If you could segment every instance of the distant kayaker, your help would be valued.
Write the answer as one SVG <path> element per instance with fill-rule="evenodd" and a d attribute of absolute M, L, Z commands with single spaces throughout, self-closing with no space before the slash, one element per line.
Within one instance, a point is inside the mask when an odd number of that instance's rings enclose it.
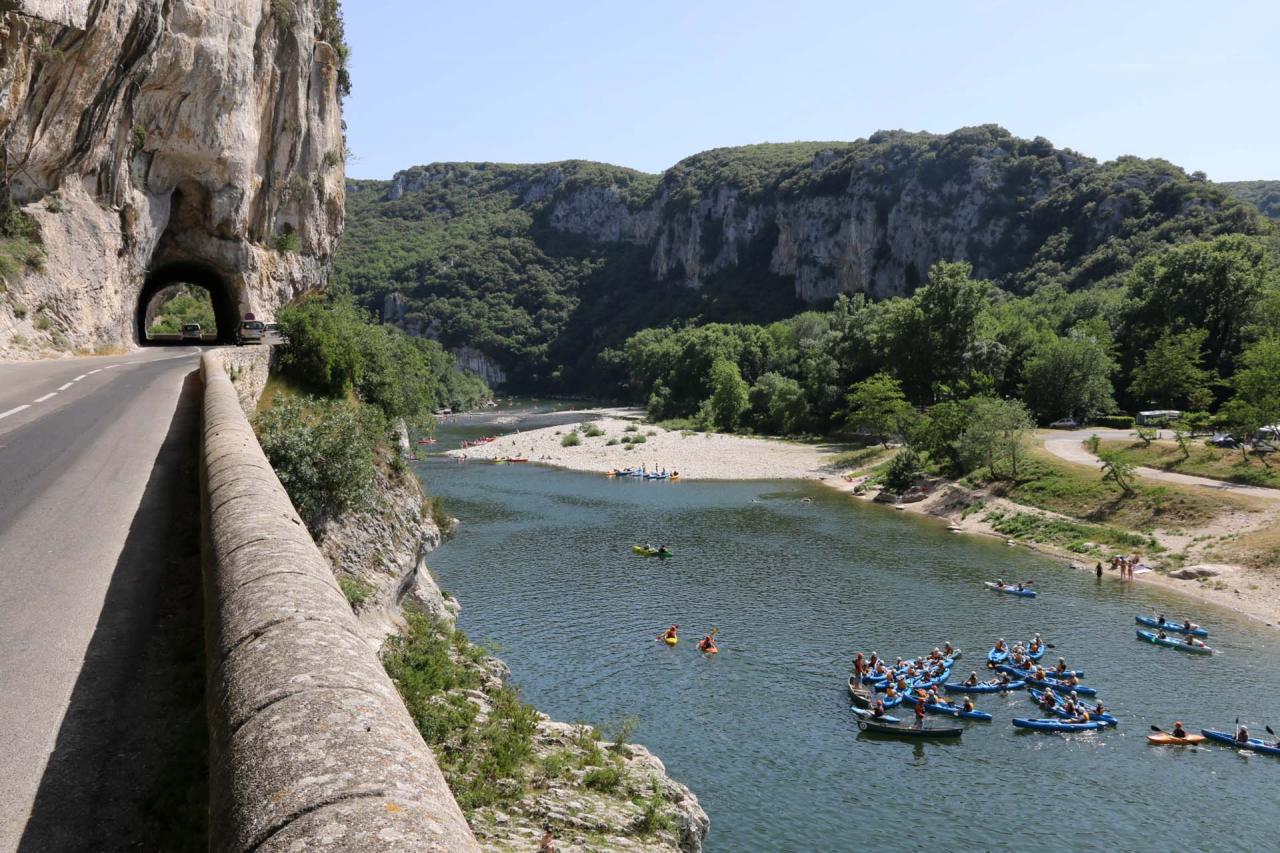
<path fill-rule="evenodd" d="M 971 672 L 971 675 L 964 681 L 964 685 L 969 686 L 977 686 L 979 682 L 978 676 L 976 672 Z"/>
<path fill-rule="evenodd" d="M 714 639 L 717 629 L 713 629 L 711 633 L 705 636 L 698 644 L 698 649 L 705 653 L 715 653 L 718 651 L 715 645 Z"/>
<path fill-rule="evenodd" d="M 1157 635 L 1158 639 L 1168 639 L 1167 635 L 1163 629 L 1159 629 Z"/>
<path fill-rule="evenodd" d="M 1003 687 L 1007 687 L 1011 682 L 1011 680 L 1008 673 L 1001 673 L 999 681 L 999 685 Z"/>
<path fill-rule="evenodd" d="M 1056 675 L 1063 675 L 1068 671 L 1064 658 L 1060 657 L 1054 671 Z"/>
<path fill-rule="evenodd" d="M 922 728 L 924 721 L 926 711 L 924 701 L 917 697 L 914 708 L 914 713 L 916 722 L 916 726 Z"/>
<path fill-rule="evenodd" d="M 1247 744 L 1250 738 L 1246 726 L 1240 726 L 1237 731 L 1235 739 L 1238 744 Z"/>
<path fill-rule="evenodd" d="M 1190 633 L 1199 627 L 1189 620 L 1184 620 L 1183 630 L 1188 633 Z"/>
<path fill-rule="evenodd" d="M 1005 587 L 1005 583 L 1002 578 L 998 578 L 996 582 L 996 586 L 998 589 L 1002 589 Z"/>
<path fill-rule="evenodd" d="M 856 676 L 861 677 L 864 673 L 865 666 L 866 666 L 863 655 L 860 651 L 854 659 L 854 671 Z"/>
<path fill-rule="evenodd" d="M 943 652 L 946 657 L 951 657 L 956 653 L 951 643 L 948 641 L 944 646 Z"/>
<path fill-rule="evenodd" d="M 885 705 L 883 699 L 877 698 L 873 706 L 872 711 L 873 717 L 880 718 L 886 715 Z"/>
<path fill-rule="evenodd" d="M 999 639 L 996 643 L 994 648 L 996 652 L 1002 652 L 1006 651 L 1006 641 L 1003 639 Z"/>
<path fill-rule="evenodd" d="M 1180 720 L 1175 722 L 1172 732 L 1173 737 L 1181 739 L 1185 739 L 1187 735 Z"/>
<path fill-rule="evenodd" d="M 963 710 L 966 712 L 972 712 L 975 710 L 975 706 L 971 698 L 965 697 L 963 704 Z"/>
<path fill-rule="evenodd" d="M 678 639 L 678 631 L 679 627 L 678 624 L 674 624 L 660 634 L 657 639 L 664 640 Z"/>

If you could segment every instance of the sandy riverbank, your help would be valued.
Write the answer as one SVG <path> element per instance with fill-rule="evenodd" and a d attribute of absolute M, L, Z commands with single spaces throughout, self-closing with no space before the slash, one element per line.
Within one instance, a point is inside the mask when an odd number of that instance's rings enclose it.
<path fill-rule="evenodd" d="M 605 433 L 597 437 L 581 436 L 581 445 L 565 448 L 560 441 L 575 425 L 562 425 L 502 436 L 490 443 L 447 453 L 470 460 L 528 458 L 531 462 L 585 472 L 606 473 L 611 470 L 640 465 L 677 472 L 686 480 L 800 479 L 818 481 L 866 502 L 875 498 L 876 489 L 859 489 L 865 479 L 835 465 L 837 447 L 719 434 L 697 434 L 666 430 L 619 416 L 631 413 L 614 410 L 582 413 L 600 417 L 591 421 Z M 1134 582 L 1155 585 L 1195 600 L 1242 613 L 1270 625 L 1280 626 L 1280 573 L 1204 560 L 1194 563 L 1217 573 L 1207 583 L 1177 579 L 1155 571 L 1137 575 Z M 1053 515 L 989 495 L 942 483 L 924 500 L 895 507 L 907 513 L 941 519 L 956 533 L 988 536 L 1010 541 L 985 521 L 986 512 L 964 512 L 975 500 L 983 500 L 984 508 Z M 1092 573 L 1095 561 L 1047 543 L 1019 542 L 1015 545 L 1060 558 L 1065 566 Z M 1239 519 L 1225 515 L 1209 528 L 1181 530 L 1176 537 L 1156 535 L 1170 551 L 1205 534 L 1221 534 L 1223 526 L 1239 523 Z M 1280 524 L 1279 501 L 1274 511 L 1251 518 L 1250 525 Z M 637 435 L 645 436 L 645 442 L 629 450 L 625 444 L 607 442 Z M 1112 572 L 1107 571 L 1107 581 L 1119 583 Z"/>
<path fill-rule="evenodd" d="M 532 462 L 580 471 L 606 473 L 615 469 L 644 466 L 679 473 L 682 479 L 821 479 L 837 476 L 830 447 L 730 435 L 685 433 L 625 420 L 609 414 L 591 422 L 605 433 L 595 438 L 582 435 L 580 446 L 562 447 L 562 438 L 574 425 L 556 426 L 502 436 L 490 443 L 448 452 L 452 456 L 476 460 L 526 458 Z M 620 443 L 609 445 L 610 440 L 619 441 L 628 436 L 644 436 L 644 443 L 631 446 Z"/>

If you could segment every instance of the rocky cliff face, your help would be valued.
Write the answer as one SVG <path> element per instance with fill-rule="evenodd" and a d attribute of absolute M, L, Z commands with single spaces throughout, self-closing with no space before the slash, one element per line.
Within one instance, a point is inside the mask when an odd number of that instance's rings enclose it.
<path fill-rule="evenodd" d="M 23 230 L 42 250 L 0 286 L 0 354 L 134 343 L 140 299 L 166 282 L 187 281 L 210 288 L 221 326 L 249 310 L 270 318 L 279 305 L 324 283 L 344 218 L 341 26 L 332 0 L 181 0 L 15 0 L 0 20 L 0 137 L 4 186 L 12 205 L 6 228 Z"/>

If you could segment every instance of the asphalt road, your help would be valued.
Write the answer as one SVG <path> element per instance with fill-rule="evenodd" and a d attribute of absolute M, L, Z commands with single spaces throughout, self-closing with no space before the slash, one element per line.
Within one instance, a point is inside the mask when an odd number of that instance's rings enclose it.
<path fill-rule="evenodd" d="M 154 739 L 151 733 L 131 734 L 124 716 L 144 713 L 132 704 L 145 687 L 168 555 L 171 550 L 176 479 L 190 476 L 191 448 L 198 417 L 197 347 L 146 350 L 128 355 L 0 365 L 0 851 L 110 849 L 119 845 L 83 822 L 100 811 L 93 803 L 136 799 L 147 780 L 118 777 L 134 773 L 126 754 L 140 750 L 131 740 Z M 122 824 L 116 836 L 137 831 Z"/>

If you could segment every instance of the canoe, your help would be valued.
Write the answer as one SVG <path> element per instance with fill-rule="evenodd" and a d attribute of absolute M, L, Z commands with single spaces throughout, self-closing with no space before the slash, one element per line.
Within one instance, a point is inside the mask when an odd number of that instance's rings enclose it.
<path fill-rule="evenodd" d="M 997 685 L 981 684 L 974 686 L 948 682 L 943 685 L 944 689 L 948 692 L 971 693 L 990 693 L 1003 692 L 1022 689 L 1027 685 L 1024 680 L 1013 680 L 1007 685 Z"/>
<path fill-rule="evenodd" d="M 1090 718 L 1110 726 L 1118 725 L 1118 719 L 1109 713 L 1104 713 L 1100 715 L 1096 714 L 1091 710 L 1089 710 Z M 1063 707 L 1063 703 L 1060 700 L 1048 711 L 1057 717 L 1068 718 L 1071 716 Z M 1033 689 L 1029 691 L 1029 698 L 1039 707 L 1044 693 L 1038 690 Z"/>
<path fill-rule="evenodd" d="M 1193 734 L 1189 734 L 1184 738 L 1178 738 L 1168 734 L 1160 733 L 1147 735 L 1147 739 L 1149 743 L 1157 745 L 1192 745 L 1204 742 L 1206 739 L 1203 735 Z"/>
<path fill-rule="evenodd" d="M 1207 630 L 1199 626 L 1195 626 L 1189 632 L 1179 623 L 1168 620 L 1162 625 L 1157 619 L 1151 617 L 1141 616 L 1135 616 L 1135 621 L 1139 624 L 1152 628 L 1157 629 L 1163 628 L 1166 632 L 1173 632 L 1183 634 L 1189 633 L 1194 636 L 1201 637 L 1206 637 L 1209 635 Z"/>
<path fill-rule="evenodd" d="M 873 692 L 858 685 L 854 676 L 850 676 L 848 683 L 848 688 L 854 703 L 859 706 L 869 708 L 876 698 L 882 699 L 886 708 L 893 707 L 901 703 L 902 699 L 901 695 L 892 698 L 885 696 L 876 697 Z"/>
<path fill-rule="evenodd" d="M 1039 719 L 1015 718 L 1011 721 L 1015 727 L 1037 731 L 1060 732 L 1092 731 L 1102 728 L 1103 724 L 1099 722 L 1074 723 L 1053 719 Z"/>
<path fill-rule="evenodd" d="M 1054 680 L 1042 680 L 1031 678 L 1022 679 L 1029 685 L 1042 688 L 1053 688 L 1057 693 L 1064 694 L 1074 691 L 1081 696 L 1097 696 L 1097 689 L 1082 684 L 1074 685 Z"/>
<path fill-rule="evenodd" d="M 914 738 L 939 738 L 960 737 L 964 730 L 962 726 L 948 727 L 920 726 L 900 723 L 896 724 L 884 723 L 869 719 L 860 719 L 857 724 L 860 730 L 865 732 Z"/>
<path fill-rule="evenodd" d="M 871 711 L 864 708 L 852 707 L 851 711 L 861 719 L 872 719 Z M 903 722 L 897 717 L 896 717 L 887 714 L 878 718 L 880 722 L 895 723 L 899 723 Z"/>
<path fill-rule="evenodd" d="M 1017 589 L 1016 585 L 1006 585 L 1002 588 L 993 582 L 984 582 L 985 586 L 991 589 L 1001 593 L 1030 598 L 1035 598 L 1037 594 L 1035 591 L 1025 588 L 1021 590 Z"/>
<path fill-rule="evenodd" d="M 1257 738 L 1251 738 L 1245 743 L 1240 743 L 1229 733 L 1206 729 L 1202 729 L 1201 734 L 1208 739 L 1234 746 L 1238 748 L 1271 755 L 1280 755 L 1280 746 L 1269 744 Z"/>
<path fill-rule="evenodd" d="M 1137 629 L 1136 634 L 1138 639 L 1144 640 L 1153 644 L 1175 649 L 1188 653 L 1207 655 L 1213 654 L 1213 649 L 1206 646 L 1189 645 L 1185 641 L 1168 638 L 1161 638 L 1154 632 Z"/>

